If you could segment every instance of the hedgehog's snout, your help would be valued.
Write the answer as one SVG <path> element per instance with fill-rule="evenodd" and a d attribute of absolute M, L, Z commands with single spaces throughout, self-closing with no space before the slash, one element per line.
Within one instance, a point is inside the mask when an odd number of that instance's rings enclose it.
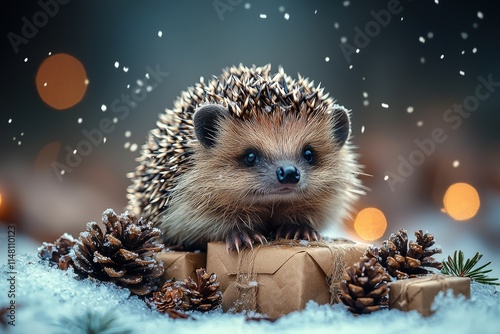
<path fill-rule="evenodd" d="M 285 165 L 277 168 L 276 172 L 277 178 L 279 183 L 284 184 L 295 184 L 299 182 L 300 180 L 300 172 L 295 166 L 291 165 Z"/>

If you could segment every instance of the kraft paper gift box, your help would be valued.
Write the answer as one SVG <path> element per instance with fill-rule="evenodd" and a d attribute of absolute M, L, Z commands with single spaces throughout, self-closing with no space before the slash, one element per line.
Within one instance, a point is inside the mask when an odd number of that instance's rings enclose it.
<path fill-rule="evenodd" d="M 358 261 L 369 245 L 349 242 L 310 242 L 306 243 L 292 240 L 268 244 L 239 252 L 227 252 L 225 243 L 209 243 L 207 254 L 207 272 L 216 273 L 223 293 L 222 302 L 223 310 L 236 312 L 253 311 L 275 317 L 295 311 L 303 309 L 308 301 L 312 300 L 320 304 L 334 303 L 338 301 L 338 292 L 345 268 Z"/>
<path fill-rule="evenodd" d="M 190 277 L 196 280 L 196 269 L 205 268 L 206 264 L 206 253 L 198 252 L 165 251 L 160 253 L 155 257 L 157 261 L 163 262 L 164 270 L 163 279 L 166 280 L 173 278 L 180 280 Z"/>
<path fill-rule="evenodd" d="M 389 303 L 389 307 L 398 309 L 405 311 L 416 310 L 425 316 L 429 316 L 433 313 L 431 307 L 435 297 L 439 291 L 445 291 L 451 288 L 456 296 L 461 294 L 470 299 L 470 278 L 439 275 L 438 274 L 423 277 L 397 281 L 390 283 Z"/>

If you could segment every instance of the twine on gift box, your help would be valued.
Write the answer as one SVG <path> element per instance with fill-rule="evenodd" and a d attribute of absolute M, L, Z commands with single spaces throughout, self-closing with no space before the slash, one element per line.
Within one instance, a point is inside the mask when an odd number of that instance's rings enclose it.
<path fill-rule="evenodd" d="M 326 281 L 329 288 L 330 298 L 330 304 L 335 304 L 340 302 L 339 297 L 341 280 L 343 279 L 343 275 L 348 265 L 347 257 L 346 256 L 348 252 L 355 248 L 355 244 L 351 241 L 346 239 L 335 240 L 336 243 L 323 241 L 311 242 L 311 246 L 316 247 L 327 247 L 330 251 L 332 258 L 332 268 L 328 274 L 327 272 Z M 352 247 L 347 247 L 347 245 L 352 245 Z"/>
<path fill-rule="evenodd" d="M 258 289 L 257 274 L 255 273 L 254 266 L 257 253 L 261 246 L 254 247 L 256 248 L 241 251 L 238 255 L 237 273 L 236 280 L 234 284 L 238 291 L 238 301 L 235 305 L 235 311 L 239 313 L 245 311 L 257 311 L 257 295 Z"/>
<path fill-rule="evenodd" d="M 412 285 L 434 281 L 438 281 L 444 289 L 444 290 L 448 290 L 450 288 L 447 281 L 445 276 L 437 274 L 434 274 L 429 276 L 420 278 L 421 279 L 416 279 L 412 281 L 408 281 L 403 284 L 399 293 L 394 300 L 397 304 L 399 309 L 404 311 L 408 311 L 408 306 L 412 303 L 414 299 L 424 288 L 423 286 L 412 295 L 408 295 L 408 288 Z M 402 300 L 398 299 L 402 298 Z"/>

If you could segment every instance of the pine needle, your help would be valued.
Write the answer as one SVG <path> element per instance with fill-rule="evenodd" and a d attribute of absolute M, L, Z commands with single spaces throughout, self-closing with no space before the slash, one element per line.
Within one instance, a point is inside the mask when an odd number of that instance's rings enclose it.
<path fill-rule="evenodd" d="M 126 328 L 122 327 L 115 315 L 111 312 L 101 313 L 89 310 L 83 314 L 71 318 L 67 317 L 63 317 L 57 325 L 63 330 L 59 333 L 85 334 L 132 334 L 132 331 Z"/>
<path fill-rule="evenodd" d="M 493 285 L 500 285 L 500 283 L 496 282 L 499 278 L 491 278 L 485 275 L 493 270 L 490 269 L 484 269 L 491 264 L 491 261 L 477 268 L 474 268 L 478 263 L 481 259 L 483 255 L 478 252 L 470 259 L 464 260 L 464 255 L 463 251 L 454 251 L 453 258 L 449 255 L 447 260 L 443 261 L 443 268 L 441 271 L 443 274 L 448 275 L 462 277 L 469 277 L 473 280 L 479 283 Z"/>

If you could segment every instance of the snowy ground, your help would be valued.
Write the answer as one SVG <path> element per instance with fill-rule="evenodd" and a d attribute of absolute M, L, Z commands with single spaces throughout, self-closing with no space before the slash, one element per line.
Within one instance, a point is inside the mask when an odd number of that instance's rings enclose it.
<path fill-rule="evenodd" d="M 102 313 L 110 311 L 118 318 L 118 322 L 133 333 L 271 333 L 305 333 L 309 332 L 322 333 L 436 333 L 498 333 L 500 326 L 500 292 L 493 287 L 477 284 L 472 284 L 471 299 L 455 298 L 449 295 L 440 295 L 436 300 L 434 306 L 438 311 L 430 318 L 424 318 L 414 311 L 406 313 L 395 310 L 383 310 L 370 315 L 354 317 L 341 305 L 331 306 L 310 303 L 305 310 L 284 316 L 275 323 L 263 322 L 246 322 L 244 316 L 217 312 L 206 314 L 194 313 L 193 319 L 187 320 L 180 319 L 174 320 L 152 311 L 137 297 L 129 295 L 128 290 L 118 288 L 108 283 L 96 283 L 89 280 L 77 281 L 73 279 L 71 273 L 48 267 L 38 259 L 37 254 L 16 254 L 15 282 L 16 304 L 15 327 L 8 326 L 8 333 L 78 333 L 68 327 L 59 325 L 65 317 L 73 319 L 82 315 L 89 310 Z M 9 268 L 3 264 L 0 268 L 0 287 L 2 310 L 10 298 L 6 298 L 8 288 Z"/>

